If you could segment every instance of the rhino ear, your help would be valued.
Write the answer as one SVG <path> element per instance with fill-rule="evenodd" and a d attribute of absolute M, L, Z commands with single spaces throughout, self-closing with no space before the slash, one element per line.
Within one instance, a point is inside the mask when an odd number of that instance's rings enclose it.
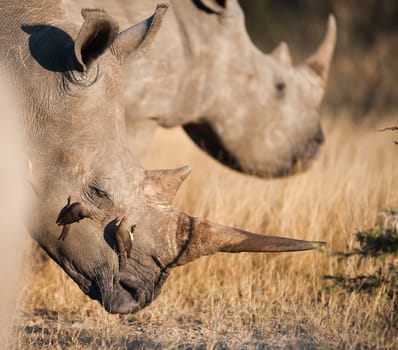
<path fill-rule="evenodd" d="M 282 41 L 272 52 L 271 54 L 277 61 L 286 66 L 290 67 L 292 66 L 292 62 L 290 52 L 287 44 L 286 43 Z"/>
<path fill-rule="evenodd" d="M 149 202 L 162 205 L 170 205 L 183 181 L 184 181 L 191 171 L 190 165 L 175 169 L 159 170 L 145 170 L 144 175 L 144 179 L 141 188 L 141 192 Z"/>
<path fill-rule="evenodd" d="M 227 6 L 227 0 L 199 0 L 202 5 L 206 7 L 205 8 L 213 12 L 214 13 L 220 14 L 224 12 L 226 10 Z"/>
<path fill-rule="evenodd" d="M 164 15 L 168 8 L 168 4 L 158 4 L 156 9 L 153 15 L 142 22 L 130 27 L 118 35 L 112 46 L 112 52 L 119 60 L 122 63 L 124 59 L 133 53 L 143 52 L 149 47 L 156 35 L 160 27 Z"/>
<path fill-rule="evenodd" d="M 242 15 L 242 11 L 239 4 L 237 0 L 194 0 L 198 7 L 207 12 L 216 14 L 220 16 L 225 18 L 230 17 L 234 18 L 240 15 Z"/>
<path fill-rule="evenodd" d="M 81 13 L 84 19 L 84 22 L 78 34 L 74 47 L 75 56 L 83 71 L 87 71 L 95 60 L 105 52 L 111 45 L 117 36 L 118 30 L 118 24 L 110 17 L 108 13 L 102 10 L 94 9 L 83 9 Z"/>

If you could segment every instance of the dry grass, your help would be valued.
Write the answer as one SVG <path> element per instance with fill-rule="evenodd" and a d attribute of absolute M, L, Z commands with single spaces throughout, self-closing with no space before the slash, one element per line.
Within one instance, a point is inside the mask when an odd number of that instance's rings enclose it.
<path fill-rule="evenodd" d="M 137 314 L 125 317 L 108 315 L 100 306 L 86 298 L 62 271 L 50 261 L 29 273 L 21 290 L 22 299 L 13 346 L 17 349 L 51 348 L 94 349 L 200 348 L 264 349 L 268 347 L 315 348 L 398 348 L 397 300 L 389 298 L 383 288 L 371 295 L 345 292 L 337 289 L 328 290 L 323 275 L 340 273 L 355 274 L 356 266 L 355 261 L 342 264 L 320 252 L 273 254 L 217 254 L 173 271 L 161 295 L 151 306 Z M 395 135 L 391 132 L 377 133 L 378 129 L 396 124 L 394 118 L 354 124 L 348 117 L 342 116 L 337 119 L 325 119 L 327 142 L 320 158 L 307 173 L 282 180 L 265 181 L 241 175 L 224 168 L 197 150 L 180 130 L 159 131 L 150 153 L 144 163 L 148 167 L 168 167 L 192 164 L 193 171 L 174 203 L 188 213 L 209 218 L 214 221 L 255 231 L 306 239 L 327 240 L 329 249 L 343 250 L 354 244 L 354 234 L 357 229 L 373 226 L 378 208 L 398 206 L 398 148 L 393 143 Z M 373 261 L 363 266 L 370 274 L 387 262 Z"/>

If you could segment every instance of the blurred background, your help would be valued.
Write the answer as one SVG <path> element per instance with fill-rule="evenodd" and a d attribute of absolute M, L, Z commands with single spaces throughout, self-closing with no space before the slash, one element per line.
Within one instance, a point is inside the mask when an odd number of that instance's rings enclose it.
<path fill-rule="evenodd" d="M 326 29 L 328 14 L 332 13 L 336 16 L 338 31 L 337 48 L 332 65 L 330 76 L 323 106 L 332 114 L 347 112 L 355 119 L 361 119 L 369 115 L 376 115 L 379 119 L 392 114 L 398 106 L 398 0 L 290 0 L 286 1 L 264 0 L 238 0 L 246 13 L 246 25 L 253 40 L 259 48 L 268 53 L 282 40 L 288 43 L 294 63 L 299 63 L 317 47 Z"/>

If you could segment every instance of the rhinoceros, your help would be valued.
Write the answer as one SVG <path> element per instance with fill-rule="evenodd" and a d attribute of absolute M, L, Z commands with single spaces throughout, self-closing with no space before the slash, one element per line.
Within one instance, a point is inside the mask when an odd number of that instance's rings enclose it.
<path fill-rule="evenodd" d="M 0 44 L 2 48 L 0 62 L 13 76 L 25 119 L 27 149 L 30 165 L 30 182 L 34 199 L 27 225 L 29 232 L 50 257 L 54 259 L 90 298 L 97 300 L 111 313 L 133 313 L 151 303 L 158 295 L 172 268 L 218 252 L 273 252 L 306 250 L 323 243 L 256 234 L 220 225 L 182 213 L 170 205 L 179 187 L 190 171 L 189 166 L 168 170 L 144 170 L 130 151 L 124 115 L 123 88 L 121 64 L 130 56 L 133 62 L 144 53 L 158 30 L 167 6 L 159 5 L 153 15 L 145 20 L 120 32 L 117 22 L 104 10 L 82 9 L 83 24 L 78 26 L 67 19 L 60 0 L 0 0 Z M 67 234 L 60 236 L 67 228 Z"/>
<path fill-rule="evenodd" d="M 221 162 L 239 171 L 262 177 L 279 177 L 305 170 L 311 163 L 324 139 L 318 109 L 324 93 L 336 38 L 336 24 L 333 16 L 329 17 L 328 29 L 324 39 L 314 54 L 297 66 L 293 66 L 287 44 L 282 43 L 269 55 L 261 53 L 250 40 L 245 28 L 244 15 L 237 0 L 170 0 L 171 11 L 151 49 L 140 61 L 125 65 L 124 70 L 126 85 L 125 96 L 128 124 L 131 131 L 135 153 L 138 157 L 145 149 L 154 125 L 165 127 L 182 126 L 195 143 Z M 151 12 L 155 0 L 64 0 L 67 11 L 76 21 L 81 17 L 77 9 L 82 6 L 93 6 L 105 8 L 124 26 Z"/>

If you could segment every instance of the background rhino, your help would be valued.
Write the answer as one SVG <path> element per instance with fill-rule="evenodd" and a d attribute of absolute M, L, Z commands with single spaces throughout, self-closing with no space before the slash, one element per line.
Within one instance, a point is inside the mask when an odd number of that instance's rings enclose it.
<path fill-rule="evenodd" d="M 116 22 L 103 10 L 82 10 L 84 21 L 80 27 L 67 20 L 59 0 L 34 0 L 16 1 L 2 0 L 0 4 L 0 25 L 1 66 L 7 68 L 14 78 L 21 101 L 27 132 L 28 154 L 32 169 L 30 180 L 34 197 L 29 225 L 29 231 L 33 237 L 79 286 L 90 297 L 97 300 L 111 313 L 132 313 L 149 304 L 158 294 L 172 267 L 185 264 L 200 257 L 218 252 L 287 251 L 312 249 L 317 242 L 313 242 L 259 235 L 210 223 L 205 220 L 191 217 L 168 206 L 182 182 L 189 173 L 188 167 L 172 170 L 144 170 L 138 165 L 129 149 L 124 116 L 121 63 L 127 56 L 137 54 L 148 46 L 158 29 L 167 6 L 161 5 L 152 17 L 120 33 Z M 120 230 L 120 221 L 128 234 L 133 233 L 132 248 L 122 265 L 119 259 L 115 236 Z M 79 223 L 73 223 L 65 213 L 75 204 L 90 214 Z M 69 233 L 59 240 L 61 234 L 66 227 Z M 64 206 L 71 196 L 71 203 Z M 56 225 L 57 220 L 64 228 Z"/>
<path fill-rule="evenodd" d="M 170 0 L 171 11 L 150 52 L 134 64 L 125 66 L 127 117 L 136 155 L 140 155 L 145 150 L 153 128 L 158 125 L 168 128 L 180 125 L 197 144 L 211 155 L 225 164 L 239 171 L 263 177 L 283 176 L 306 169 L 315 156 L 324 139 L 320 124 L 318 110 L 325 88 L 336 39 L 336 27 L 334 18 L 330 17 L 326 36 L 316 52 L 302 64 L 293 67 L 287 44 L 281 43 L 270 56 L 261 53 L 250 40 L 245 27 L 243 12 L 236 0 Z M 106 8 L 124 26 L 150 13 L 155 0 L 130 0 L 64 0 L 67 11 L 75 20 L 80 19 L 78 8 L 91 6 Z"/>

